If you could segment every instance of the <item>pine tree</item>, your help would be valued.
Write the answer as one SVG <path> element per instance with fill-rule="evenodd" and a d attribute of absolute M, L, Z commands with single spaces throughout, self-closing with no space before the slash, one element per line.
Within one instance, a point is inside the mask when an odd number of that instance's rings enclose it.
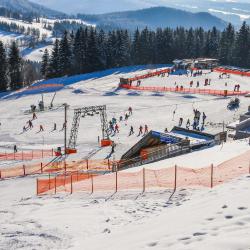
<path fill-rule="evenodd" d="M 49 54 L 47 49 L 46 48 L 43 56 L 42 59 L 41 72 L 42 76 L 46 79 L 48 74 L 49 64 Z"/>
<path fill-rule="evenodd" d="M 98 53 L 100 65 L 100 70 L 102 70 L 106 68 L 107 63 L 106 46 L 106 36 L 104 31 L 102 30 L 100 30 L 97 36 L 98 36 L 97 39 L 97 43 Z"/>
<path fill-rule="evenodd" d="M 48 73 L 48 77 L 51 78 L 58 77 L 60 75 L 59 58 L 59 41 L 60 40 L 56 39 L 52 52 L 49 63 Z"/>
<path fill-rule="evenodd" d="M 89 34 L 87 44 L 86 63 L 88 65 L 86 65 L 88 72 L 93 72 L 99 70 L 100 70 L 101 66 L 100 58 L 98 49 L 97 38 L 96 33 L 94 28 L 91 28 Z"/>
<path fill-rule="evenodd" d="M 234 61 L 235 65 L 242 67 L 246 67 L 250 66 L 249 64 L 250 48 L 249 44 L 250 40 L 249 37 L 250 35 L 249 28 L 246 23 L 247 22 L 244 22 L 241 27 L 239 31 L 236 36 L 235 46 L 234 51 Z"/>
<path fill-rule="evenodd" d="M 75 74 L 79 74 L 84 72 L 85 50 L 84 52 L 83 44 L 84 36 L 84 32 L 81 27 L 76 33 L 74 38 L 73 53 L 73 66 L 74 72 Z"/>
<path fill-rule="evenodd" d="M 7 69 L 7 64 L 6 51 L 5 51 L 3 43 L 0 41 L 0 72 L 0 92 L 5 91 L 6 91 L 8 86 Z"/>
<path fill-rule="evenodd" d="M 22 79 L 21 75 L 22 69 L 21 70 L 22 63 L 21 58 L 19 54 L 19 50 L 17 46 L 16 42 L 12 42 L 10 49 L 8 61 L 9 72 L 10 82 L 10 86 L 11 90 L 16 90 L 22 87 L 23 83 L 22 84 Z"/>
<path fill-rule="evenodd" d="M 139 30 L 137 29 L 134 34 L 134 36 L 132 48 L 132 59 L 134 64 L 137 65 L 141 64 L 141 35 Z"/>
<path fill-rule="evenodd" d="M 186 54 L 187 58 L 194 58 L 195 56 L 195 45 L 194 32 L 192 28 L 190 28 L 187 33 L 186 46 Z"/>
<path fill-rule="evenodd" d="M 70 43 L 69 45 L 68 33 L 65 31 L 64 35 L 59 45 L 59 71 L 61 76 L 70 74 L 72 69 L 72 53 Z"/>

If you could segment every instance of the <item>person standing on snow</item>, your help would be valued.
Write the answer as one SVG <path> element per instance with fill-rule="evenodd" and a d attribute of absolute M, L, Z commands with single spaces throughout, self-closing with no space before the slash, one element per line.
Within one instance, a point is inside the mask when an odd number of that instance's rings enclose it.
<path fill-rule="evenodd" d="M 27 123 L 28 123 L 30 129 L 34 128 L 33 127 L 33 125 L 30 119 Z"/>
<path fill-rule="evenodd" d="M 43 126 L 41 125 L 40 124 L 40 128 L 39 132 L 43 132 L 44 130 Z"/>
<path fill-rule="evenodd" d="M 203 124 L 205 124 L 205 121 L 207 117 L 205 113 L 203 111 L 202 121 L 203 119 Z"/>
<path fill-rule="evenodd" d="M 36 113 L 34 111 L 33 116 L 33 120 L 37 119 Z"/>
<path fill-rule="evenodd" d="M 14 145 L 14 153 L 17 153 L 18 152 L 17 147 L 18 146 Z"/>
<path fill-rule="evenodd" d="M 118 133 L 119 133 L 119 127 L 117 123 L 115 126 L 115 131 L 113 132 Z"/>
<path fill-rule="evenodd" d="M 182 116 L 179 120 L 179 127 L 181 127 L 183 122 L 183 120 Z"/>
<path fill-rule="evenodd" d="M 129 136 L 132 136 L 130 135 L 134 134 L 134 130 L 132 125 L 130 128 Z"/>
<path fill-rule="evenodd" d="M 143 127 L 141 125 L 139 128 L 139 132 L 138 136 L 142 135 L 143 133 Z"/>
<path fill-rule="evenodd" d="M 144 134 L 147 134 L 148 132 L 148 127 L 149 126 L 145 125 L 144 130 Z"/>
<path fill-rule="evenodd" d="M 130 107 L 128 108 L 129 114 L 130 115 L 132 115 L 132 107 Z"/>
<path fill-rule="evenodd" d="M 188 119 L 186 124 L 186 128 L 189 129 L 190 125 L 190 120 Z"/>

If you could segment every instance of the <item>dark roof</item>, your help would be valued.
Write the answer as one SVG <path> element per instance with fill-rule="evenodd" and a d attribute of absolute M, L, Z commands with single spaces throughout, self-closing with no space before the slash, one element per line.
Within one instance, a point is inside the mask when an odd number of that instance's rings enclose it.
<path fill-rule="evenodd" d="M 170 135 L 167 134 L 154 131 L 151 131 L 146 135 L 130 149 L 120 158 L 123 159 L 129 159 L 139 155 L 141 150 L 141 149 L 155 146 L 165 144 L 175 144 L 181 142 L 182 140 L 181 138 Z"/>

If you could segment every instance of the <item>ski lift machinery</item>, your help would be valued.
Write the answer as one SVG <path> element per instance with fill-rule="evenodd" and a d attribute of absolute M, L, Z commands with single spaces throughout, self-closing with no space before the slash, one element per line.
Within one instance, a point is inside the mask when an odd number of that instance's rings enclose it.
<path fill-rule="evenodd" d="M 70 135 L 68 147 L 68 152 L 70 152 L 77 153 L 76 149 L 77 139 L 79 128 L 81 118 L 85 118 L 83 117 L 88 116 L 100 115 L 102 132 L 102 136 L 101 145 L 102 147 L 107 146 L 111 146 L 112 142 L 109 137 L 108 129 L 107 116 L 106 109 L 106 105 L 101 105 L 103 106 L 94 106 L 79 108 L 74 110 L 74 115 Z"/>

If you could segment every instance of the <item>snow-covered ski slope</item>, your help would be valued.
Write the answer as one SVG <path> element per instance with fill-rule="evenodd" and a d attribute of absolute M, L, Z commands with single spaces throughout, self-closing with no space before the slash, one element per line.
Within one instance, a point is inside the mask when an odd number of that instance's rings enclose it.
<path fill-rule="evenodd" d="M 11 18 L 0 16 L 0 22 L 11 24 L 15 24 L 26 29 L 35 29 L 39 30 L 39 36 L 38 41 L 46 40 L 46 43 L 43 42 L 35 46 L 35 48 L 30 48 L 24 45 L 24 41 L 30 41 L 32 36 L 13 32 L 7 32 L 0 29 L 0 40 L 5 44 L 11 44 L 14 40 L 18 43 L 20 48 L 22 57 L 27 60 L 38 62 L 41 62 L 45 49 L 48 49 L 49 52 L 51 52 L 53 47 L 52 43 L 56 39 L 53 35 L 53 30 L 45 28 L 47 26 L 54 27 L 55 22 L 65 22 L 63 21 L 71 22 L 75 22 L 87 26 L 95 26 L 83 21 L 79 19 L 54 19 L 40 18 L 40 22 L 37 22 L 34 20 L 30 23 L 22 20 Z"/>
<path fill-rule="evenodd" d="M 34 176 L 0 181 L 1 200 L 0 205 L 0 249 L 108 249 L 196 249 L 205 249 L 232 250 L 249 248 L 250 221 L 249 178 L 244 177 L 211 190 L 179 190 L 170 198 L 172 190 L 149 190 L 143 195 L 138 191 L 120 192 L 114 195 L 105 192 L 92 195 L 79 193 L 71 196 L 63 195 L 36 198 L 35 194 L 36 184 Z M 152 66 L 136 66 L 71 77 L 67 77 L 35 83 L 36 88 L 29 90 L 25 89 L 15 93 L 2 94 L 0 101 L 0 152 L 11 151 L 15 143 L 19 150 L 28 149 L 54 148 L 64 143 L 62 127 L 64 119 L 63 103 L 69 103 L 68 118 L 68 135 L 70 131 L 74 108 L 96 105 L 107 105 L 108 118 L 124 116 L 130 105 L 133 109 L 133 114 L 128 121 L 119 123 L 120 133 L 110 137 L 118 144 L 113 158 L 117 159 L 142 137 L 138 135 L 139 126 L 147 124 L 150 129 L 161 132 L 178 124 L 180 116 L 184 118 L 184 125 L 188 118 L 192 121 L 194 108 L 206 113 L 207 117 L 205 131 L 210 132 L 222 131 L 223 121 L 227 124 L 237 120 L 240 114 L 246 111 L 250 102 L 250 98 L 240 97 L 240 106 L 238 110 L 230 111 L 226 108 L 230 98 L 226 98 L 204 95 L 188 95 L 173 93 L 136 92 L 117 88 L 121 77 L 130 77 L 154 70 Z M 174 165 L 195 168 L 206 167 L 213 163 L 218 164 L 249 150 L 248 140 L 240 140 L 175 158 L 145 166 L 156 169 Z M 91 158 L 100 159 L 106 158 L 110 153 L 110 147 L 99 151 L 97 139 L 101 134 L 100 119 L 98 115 L 81 118 L 77 144 L 78 153 L 69 159 L 82 159 L 94 152 L 98 152 Z M 37 113 L 38 119 L 33 122 L 34 128 L 23 133 L 22 128 L 32 116 L 26 112 L 32 104 L 38 105 L 43 92 L 45 105 L 49 105 L 55 90 L 57 91 L 53 110 Z M 157 77 L 146 80 L 156 84 L 161 81 L 181 83 L 183 77 L 171 76 L 163 78 Z M 238 77 L 236 82 L 249 91 L 247 78 Z M 212 73 L 209 78 L 218 80 L 219 73 Z M 130 126 L 134 126 L 135 134 L 129 137 Z M 39 132 L 39 125 L 44 125 L 45 132 Z M 51 87 L 51 84 L 63 84 L 59 88 Z M 5 162 L 4 166 L 12 166 L 12 162 Z M 58 130 L 52 131 L 55 122 Z M 187 81 L 196 80 L 185 76 Z M 220 80 L 221 85 L 225 84 L 226 80 Z M 216 86 L 216 82 L 212 80 L 212 87 Z M 163 64 L 155 68 L 165 68 Z"/>

